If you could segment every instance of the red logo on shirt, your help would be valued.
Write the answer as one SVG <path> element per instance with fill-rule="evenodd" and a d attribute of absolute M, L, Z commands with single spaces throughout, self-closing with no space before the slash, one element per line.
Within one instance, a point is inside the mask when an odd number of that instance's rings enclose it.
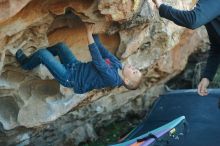
<path fill-rule="evenodd" d="M 106 64 L 111 65 L 111 63 L 110 59 L 105 59 Z"/>

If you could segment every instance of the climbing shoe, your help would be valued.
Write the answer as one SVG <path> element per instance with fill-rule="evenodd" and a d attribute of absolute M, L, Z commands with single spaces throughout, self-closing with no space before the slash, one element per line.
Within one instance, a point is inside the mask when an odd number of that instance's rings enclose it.
<path fill-rule="evenodd" d="M 22 65 L 23 65 L 27 62 L 28 58 L 21 49 L 18 49 L 16 53 L 16 58 L 18 62 Z"/>

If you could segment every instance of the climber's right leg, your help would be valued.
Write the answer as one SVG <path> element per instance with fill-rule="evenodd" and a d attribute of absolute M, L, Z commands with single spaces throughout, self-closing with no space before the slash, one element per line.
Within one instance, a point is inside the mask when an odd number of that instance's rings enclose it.
<path fill-rule="evenodd" d="M 75 63 L 73 64 L 79 63 L 79 62 L 68 47 L 65 43 L 58 43 L 55 45 L 47 48 L 48 52 L 49 51 L 55 56 L 57 56 L 58 55 L 61 62 L 64 66 L 67 66 L 69 64 Z"/>

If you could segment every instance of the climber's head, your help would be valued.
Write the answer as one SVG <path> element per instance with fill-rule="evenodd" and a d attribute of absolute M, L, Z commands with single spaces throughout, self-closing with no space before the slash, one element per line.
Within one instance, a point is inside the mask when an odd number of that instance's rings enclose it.
<path fill-rule="evenodd" d="M 132 90 L 134 90 L 138 88 L 141 82 L 142 74 L 138 69 L 133 66 L 129 64 L 125 64 L 122 70 L 122 73 L 124 82 L 124 86 L 129 89 Z"/>

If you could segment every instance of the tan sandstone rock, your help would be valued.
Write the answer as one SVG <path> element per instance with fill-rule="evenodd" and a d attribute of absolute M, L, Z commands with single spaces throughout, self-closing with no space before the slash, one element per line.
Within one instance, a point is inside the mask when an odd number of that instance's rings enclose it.
<path fill-rule="evenodd" d="M 148 108 L 153 101 L 160 93 L 164 92 L 163 87 L 166 82 L 184 69 L 189 55 L 196 50 L 201 40 L 201 36 L 195 31 L 186 30 L 185 28 L 177 26 L 173 23 L 159 17 L 158 12 L 152 1 L 136 0 L 13 0 L 4 0 L 0 2 L 0 7 L 3 12 L 0 16 L 0 121 L 3 131 L 10 130 L 6 135 L 0 144 L 11 145 L 20 143 L 22 145 L 34 144 L 43 145 L 51 144 L 58 145 L 71 139 L 72 143 L 76 144 L 89 138 L 96 138 L 94 128 L 113 122 L 116 119 L 125 117 L 126 113 L 133 111 L 137 113 L 142 110 Z M 65 42 L 78 59 L 84 61 L 90 61 L 91 57 L 87 48 L 88 43 L 84 23 L 86 22 L 95 23 L 95 33 L 99 33 L 102 43 L 124 63 L 128 62 L 140 69 L 144 76 L 143 83 L 139 89 L 134 91 L 129 91 L 123 87 L 112 89 L 95 90 L 81 95 L 75 94 L 72 89 L 65 88 L 58 83 L 44 66 L 41 65 L 30 71 L 22 70 L 16 61 L 14 56 L 17 49 L 22 48 L 28 56 L 38 49 L 52 45 L 59 42 Z M 187 0 L 173 1 L 167 0 L 165 2 L 181 9 L 189 9 L 195 1 L 193 0 Z M 24 128 L 16 128 L 22 126 Z"/>

